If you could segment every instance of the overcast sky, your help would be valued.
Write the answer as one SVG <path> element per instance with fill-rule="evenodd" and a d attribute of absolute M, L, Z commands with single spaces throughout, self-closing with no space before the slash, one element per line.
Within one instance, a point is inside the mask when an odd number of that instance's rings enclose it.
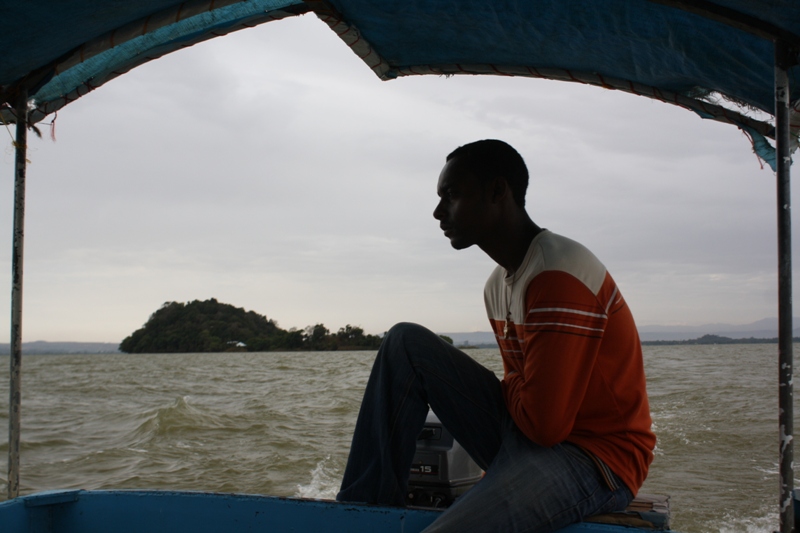
<path fill-rule="evenodd" d="M 605 263 L 625 295 L 639 325 L 729 323 L 742 324 L 777 315 L 775 177 L 769 168 L 761 169 L 747 139 L 734 127 L 704 120 L 688 111 L 641 97 L 572 83 L 498 77 L 414 77 L 382 83 L 320 20 L 308 15 L 264 25 L 194 46 L 135 69 L 61 110 L 56 121 L 56 141 L 32 139 L 29 154 L 26 231 L 23 340 L 118 342 L 139 327 L 165 302 L 211 298 L 268 316 L 285 329 L 322 322 L 333 331 L 349 323 L 379 335 L 398 321 L 417 321 L 439 332 L 488 331 L 481 289 L 494 264 L 478 249 L 454 251 L 433 218 L 436 180 L 447 153 L 459 145 L 483 138 L 501 138 L 518 148 L 532 172 L 527 208 L 536 223 L 586 244 Z M 10 136 L 1 130 L 0 193 L 0 287 L 5 287 L 7 305 L 0 307 L 0 324 L 9 324 L 14 159 Z M 8 328 L 1 328 L 0 342 L 8 342 Z"/>

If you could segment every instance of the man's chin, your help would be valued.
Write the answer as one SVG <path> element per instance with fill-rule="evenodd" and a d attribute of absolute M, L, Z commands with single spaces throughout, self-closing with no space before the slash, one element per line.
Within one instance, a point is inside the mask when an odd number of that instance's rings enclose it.
<path fill-rule="evenodd" d="M 471 247 L 474 243 L 469 241 L 459 240 L 454 238 L 450 238 L 451 247 L 457 250 L 462 250 Z"/>

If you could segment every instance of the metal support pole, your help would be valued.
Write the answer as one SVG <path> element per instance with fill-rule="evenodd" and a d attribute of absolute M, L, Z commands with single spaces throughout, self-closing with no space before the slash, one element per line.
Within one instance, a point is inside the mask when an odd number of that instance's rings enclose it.
<path fill-rule="evenodd" d="M 793 466 L 793 391 L 792 383 L 793 341 L 791 245 L 790 152 L 789 146 L 790 132 L 790 96 L 788 70 L 795 62 L 796 57 L 785 43 L 776 40 L 775 47 L 775 113 L 777 173 L 778 236 L 779 372 L 779 429 L 780 433 L 779 458 L 780 480 L 780 533 L 792 533 L 794 529 L 794 514 L 792 493 L 794 481 Z"/>
<path fill-rule="evenodd" d="M 21 89 L 15 105 L 16 123 L 14 215 L 12 268 L 12 285 L 10 382 L 9 423 L 8 499 L 16 498 L 19 494 L 20 439 L 21 422 L 21 341 L 23 265 L 24 220 L 28 106 L 27 101 L 27 90 Z"/>

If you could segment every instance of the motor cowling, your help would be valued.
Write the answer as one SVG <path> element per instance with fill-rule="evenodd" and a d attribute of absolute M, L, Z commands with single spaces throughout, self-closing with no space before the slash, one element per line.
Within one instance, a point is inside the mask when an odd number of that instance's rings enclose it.
<path fill-rule="evenodd" d="M 425 424 L 418 437 L 415 454 L 410 471 L 406 502 L 408 506 L 435 508 L 449 507 L 455 500 L 478 482 L 483 475 L 483 471 L 470 457 L 464 449 L 452 436 L 432 411 L 428 412 Z"/>

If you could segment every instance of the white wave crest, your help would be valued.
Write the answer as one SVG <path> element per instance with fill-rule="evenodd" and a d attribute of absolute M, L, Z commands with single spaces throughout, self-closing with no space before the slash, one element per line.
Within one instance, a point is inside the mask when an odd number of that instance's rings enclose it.
<path fill-rule="evenodd" d="M 311 472 L 311 479 L 309 484 L 297 486 L 295 497 L 319 499 L 333 500 L 338 492 L 341 481 L 341 474 L 336 466 L 332 464 L 330 454 L 322 460 L 318 462 L 316 466 Z"/>

